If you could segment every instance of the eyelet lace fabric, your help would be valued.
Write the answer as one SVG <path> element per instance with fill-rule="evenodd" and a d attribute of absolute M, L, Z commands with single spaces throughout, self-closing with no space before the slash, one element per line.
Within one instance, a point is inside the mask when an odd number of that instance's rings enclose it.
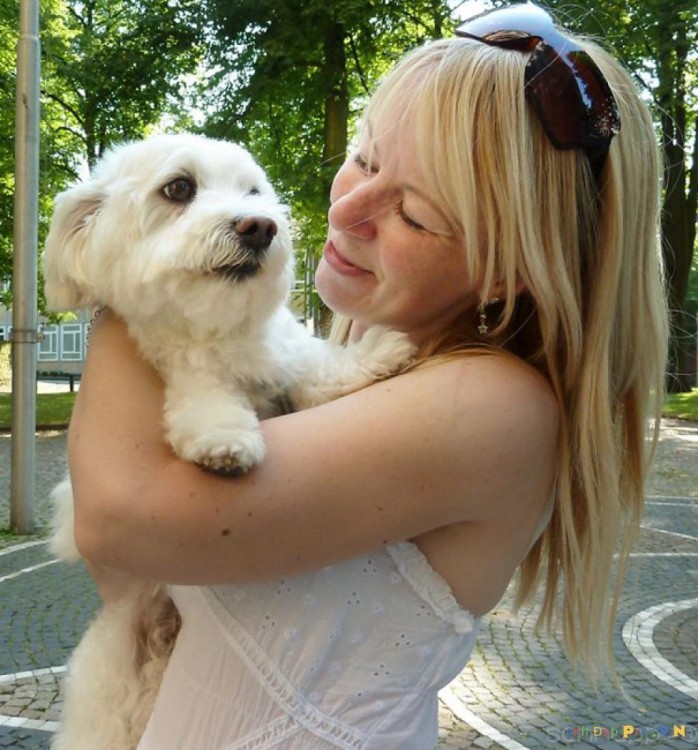
<path fill-rule="evenodd" d="M 138 750 L 361 750 L 429 750 L 437 741 L 437 692 L 462 670 L 473 649 L 478 620 L 459 606 L 447 585 L 416 546 L 406 542 L 303 575 L 263 583 L 212 587 L 173 587 L 173 594 L 184 622 L 150 722 Z"/>

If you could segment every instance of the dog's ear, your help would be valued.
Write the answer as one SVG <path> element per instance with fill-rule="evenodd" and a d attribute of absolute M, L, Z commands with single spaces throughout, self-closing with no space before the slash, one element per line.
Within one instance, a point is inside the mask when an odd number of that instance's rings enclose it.
<path fill-rule="evenodd" d="M 56 197 L 53 217 L 43 252 L 43 268 L 45 283 L 45 293 L 48 307 L 54 311 L 67 311 L 94 305 L 98 303 L 85 258 L 95 220 L 105 199 L 104 191 L 96 182 L 79 185 L 60 194 Z"/>

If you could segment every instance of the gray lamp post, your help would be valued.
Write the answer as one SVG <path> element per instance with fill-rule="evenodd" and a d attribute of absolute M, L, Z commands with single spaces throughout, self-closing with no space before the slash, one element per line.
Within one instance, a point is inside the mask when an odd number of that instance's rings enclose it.
<path fill-rule="evenodd" d="M 20 34 L 17 50 L 14 235 L 12 363 L 12 423 L 10 524 L 13 531 L 24 534 L 34 531 L 36 392 L 36 372 L 38 329 L 37 298 L 38 195 L 39 191 L 39 143 L 40 69 L 39 12 L 38 0 L 20 0 Z"/>

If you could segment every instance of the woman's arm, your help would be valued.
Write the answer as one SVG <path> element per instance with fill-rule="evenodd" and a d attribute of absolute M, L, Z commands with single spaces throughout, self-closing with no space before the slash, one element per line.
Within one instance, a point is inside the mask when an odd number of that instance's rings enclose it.
<path fill-rule="evenodd" d="M 116 570 L 99 565 L 86 560 L 85 564 L 87 571 L 93 580 L 96 586 L 102 602 L 108 605 L 116 602 L 123 598 L 129 591 L 133 590 L 134 585 L 140 586 L 142 580 L 137 577 L 122 573 Z"/>
<path fill-rule="evenodd" d="M 90 561 L 134 575 L 176 583 L 212 583 L 263 579 L 319 567 L 456 522 L 484 520 L 505 512 L 515 519 L 540 510 L 539 499 L 550 483 L 555 439 L 555 408 L 547 384 L 529 368 L 504 357 L 466 357 L 385 381 L 321 407 L 269 420 L 262 424 L 268 456 L 247 475 L 233 479 L 219 478 L 177 458 L 165 442 L 162 424 L 163 386 L 157 374 L 141 359 L 121 320 L 107 313 L 93 329 L 89 355 L 69 433 L 69 460 L 74 490 L 77 546 Z"/>

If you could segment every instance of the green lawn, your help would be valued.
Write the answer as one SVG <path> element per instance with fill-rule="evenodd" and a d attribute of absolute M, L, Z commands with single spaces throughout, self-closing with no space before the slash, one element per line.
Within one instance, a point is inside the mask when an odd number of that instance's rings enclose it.
<path fill-rule="evenodd" d="M 42 427 L 61 426 L 68 423 L 77 392 L 60 392 L 62 393 L 37 394 L 37 412 L 36 423 Z M 11 420 L 11 394 L 3 392 L 0 396 L 0 429 L 9 429 Z"/>
<path fill-rule="evenodd" d="M 670 394 L 665 403 L 663 414 L 668 417 L 673 417 L 698 421 L 698 388 L 694 388 L 690 392 L 678 394 Z"/>
<path fill-rule="evenodd" d="M 46 426 L 60 426 L 68 423 L 76 394 L 67 392 L 66 393 L 44 394 L 37 394 L 37 425 Z M 698 388 L 688 393 L 668 395 L 664 410 L 664 416 L 698 421 Z M 10 429 L 10 394 L 2 393 L 0 397 L 0 429 Z"/>

